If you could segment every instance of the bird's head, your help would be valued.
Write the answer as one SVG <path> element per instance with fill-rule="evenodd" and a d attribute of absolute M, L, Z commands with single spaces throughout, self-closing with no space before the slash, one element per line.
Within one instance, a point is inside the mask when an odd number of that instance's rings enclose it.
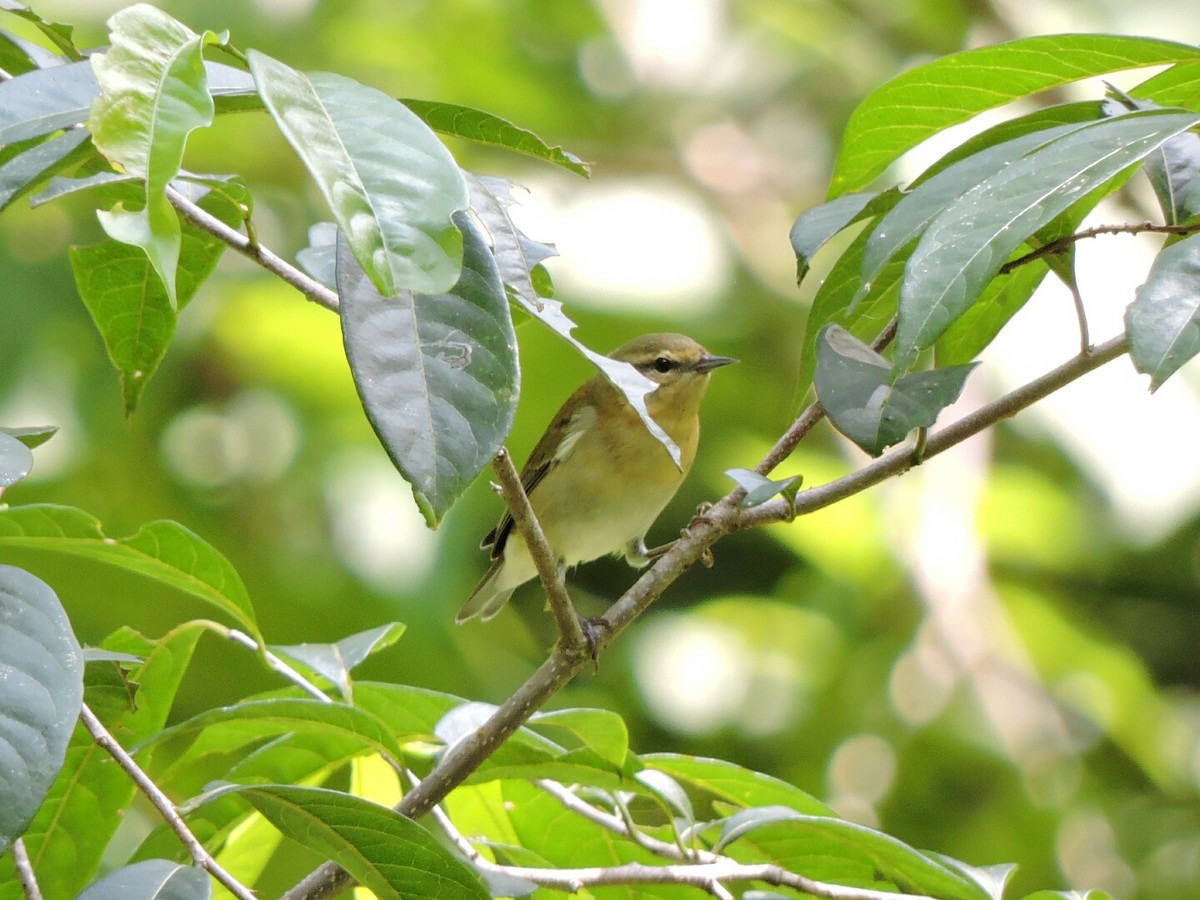
<path fill-rule="evenodd" d="M 611 353 L 611 358 L 630 363 L 643 375 L 662 386 L 694 385 L 696 389 L 702 389 L 707 382 L 709 373 L 716 368 L 737 362 L 734 358 L 709 354 L 703 346 L 685 335 L 674 333 L 653 333 L 636 338 Z"/>

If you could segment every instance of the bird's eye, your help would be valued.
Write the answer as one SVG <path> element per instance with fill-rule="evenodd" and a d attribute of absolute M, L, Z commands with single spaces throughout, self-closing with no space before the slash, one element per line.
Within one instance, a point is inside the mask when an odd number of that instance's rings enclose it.
<path fill-rule="evenodd" d="M 655 370 L 660 373 L 666 373 L 675 367 L 675 363 L 670 359 L 664 356 L 660 356 L 653 363 Z"/>

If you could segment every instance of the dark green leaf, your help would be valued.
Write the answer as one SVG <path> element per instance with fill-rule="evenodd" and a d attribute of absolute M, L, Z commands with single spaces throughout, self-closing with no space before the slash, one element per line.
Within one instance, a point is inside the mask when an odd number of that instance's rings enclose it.
<path fill-rule="evenodd" d="M 451 290 L 458 278 L 463 253 L 462 238 L 451 217 L 469 207 L 466 181 L 446 148 L 420 119 L 397 100 L 345 77 L 326 73 L 305 75 L 259 52 L 249 52 L 250 66 L 260 94 L 283 133 L 303 160 L 325 196 L 354 256 L 380 294 L 389 298 L 403 291 L 440 292 Z"/>
<path fill-rule="evenodd" d="M 39 68 L 47 68 L 62 65 L 63 59 L 44 47 L 11 32 L 0 30 L 0 68 L 14 77 Z"/>
<path fill-rule="evenodd" d="M 101 95 L 94 101 L 88 121 L 95 145 L 114 165 L 145 181 L 144 205 L 132 210 L 121 204 L 98 215 L 106 233 L 115 240 L 142 248 L 164 285 L 172 308 L 176 307 L 176 272 L 180 252 L 181 232 L 179 220 L 166 195 L 167 186 L 179 170 L 187 138 L 194 129 L 210 125 L 216 112 L 208 88 L 202 56 L 203 38 L 152 6 L 140 4 L 123 9 L 110 18 L 112 45 L 106 53 L 91 58 Z"/>
<path fill-rule="evenodd" d="M 737 857 L 744 851 L 737 846 L 745 841 L 770 861 L 819 881 L 878 890 L 891 890 L 948 900 L 993 900 L 980 885 L 930 857 L 883 833 L 836 818 L 804 815 L 789 808 L 776 806 L 742 810 L 727 821 L 715 849 Z"/>
<path fill-rule="evenodd" d="M 216 606 L 232 617 L 262 643 L 247 591 L 236 571 L 224 556 L 184 526 L 168 520 L 148 523 L 130 538 L 115 539 L 104 535 L 98 519 L 77 508 L 46 504 L 35 504 L 18 507 L 0 508 L 0 545 L 27 547 L 81 556 L 136 572 L 194 595 Z"/>
<path fill-rule="evenodd" d="M 640 757 L 646 766 L 669 774 L 676 779 L 687 783 L 719 800 L 741 806 L 760 806 L 777 805 L 786 806 L 802 813 L 818 816 L 833 816 L 833 811 L 810 795 L 783 781 L 722 760 L 676 754 L 651 754 Z"/>
<path fill-rule="evenodd" d="M 1187 131 L 1167 141 L 1155 152 L 1147 156 L 1143 166 L 1157 197 L 1167 224 L 1178 224 L 1200 214 L 1200 136 L 1192 131 Z M 1110 92 L 1116 99 L 1106 100 L 1103 106 L 1106 115 L 1119 115 L 1131 110 L 1161 108 L 1154 101 L 1138 100 L 1110 86 Z"/>
<path fill-rule="evenodd" d="M 17 437 L 0 430 L 0 492 L 27 476 L 32 469 L 34 460 L 31 449 Z"/>
<path fill-rule="evenodd" d="M 935 345 L 936 364 L 940 368 L 969 363 L 993 340 L 1003 327 L 1026 303 L 1047 274 L 1048 268 L 1045 261 L 1039 260 L 1019 266 L 1009 274 L 993 279 L 981 295 L 978 301 L 951 325 Z"/>
<path fill-rule="evenodd" d="M 842 196 L 805 211 L 797 218 L 790 231 L 790 241 L 797 259 L 797 284 L 801 283 L 809 271 L 812 258 L 821 247 L 858 218 L 871 201 L 878 197 L 878 193 L 856 193 Z"/>
<path fill-rule="evenodd" d="M 914 428 L 931 426 L 942 409 L 956 400 L 973 366 L 969 365 L 907 374 L 891 383 L 892 367 L 887 361 L 838 325 L 829 325 L 822 329 L 817 346 L 816 390 L 822 405 L 834 426 L 866 452 L 874 456 L 903 439 Z"/>
<path fill-rule="evenodd" d="M 901 154 L 948 127 L 1022 97 L 1088 77 L 1126 69 L 1200 59 L 1200 48 L 1174 42 L 1112 35 L 1070 34 L 1035 36 L 949 55 L 901 74 L 873 92 L 855 109 L 845 131 L 830 190 L 831 197 L 863 189 Z"/>
<path fill-rule="evenodd" d="M 73 733 L 62 770 L 24 838 L 32 863 L 46 897 L 72 897 L 90 881 L 99 866 L 105 850 L 135 792 L 135 786 L 81 724 Z M 85 701 L 110 731 L 120 735 L 122 742 L 137 742 L 163 728 L 180 682 L 190 662 L 197 640 L 206 629 L 202 624 L 190 623 L 177 627 L 155 642 L 124 628 L 104 640 L 104 648 L 115 657 L 143 658 L 130 672 L 108 662 L 88 665 L 85 675 Z M 13 900 L 20 894 L 6 892 L 6 860 L 0 859 L 0 899 Z M 148 766 L 151 757 L 142 753 L 140 763 Z"/>
<path fill-rule="evenodd" d="M 73 130 L 40 143 L 20 153 L 0 166 L 0 210 L 4 209 L 47 177 L 79 161 L 94 152 L 88 141 L 87 131 Z"/>
<path fill-rule="evenodd" d="M 332 683 L 349 703 L 352 697 L 350 672 L 370 656 L 396 643 L 403 634 L 406 626 L 395 622 L 355 634 L 331 644 L 304 644 L 285 646 L 272 645 L 270 649 L 274 652 L 306 666 Z"/>
<path fill-rule="evenodd" d="M 283 785 L 230 786 L 211 791 L 210 797 L 234 793 L 248 801 L 284 835 L 338 863 L 362 885 L 375 893 L 379 900 L 422 900 L 453 900 L 491 897 L 479 877 L 424 828 L 393 810 L 355 796 L 331 790 Z"/>
<path fill-rule="evenodd" d="M 337 274 L 345 351 L 366 413 L 386 451 L 410 484 L 427 523 L 433 528 L 497 452 L 511 428 L 519 387 L 516 344 L 506 293 L 485 240 L 474 222 L 465 216 L 458 219 L 466 240 L 460 282 L 446 294 L 403 293 L 395 299 L 382 297 L 359 266 L 346 241 L 339 239 Z"/>
<path fill-rule="evenodd" d="M 504 148 L 555 164 L 585 177 L 590 177 L 589 165 L 574 155 L 557 146 L 549 146 L 535 134 L 491 113 L 465 106 L 428 100 L 401 99 L 401 101 L 431 128 L 439 132 L 491 146 Z"/>
<path fill-rule="evenodd" d="M 56 434 L 59 430 L 58 426 L 8 427 L 0 427 L 0 432 L 15 438 L 27 447 L 33 449 L 43 444 Z"/>
<path fill-rule="evenodd" d="M 104 341 L 107 352 L 119 375 L 126 414 L 134 412 L 145 388 L 161 362 L 175 333 L 177 314 L 160 279 L 154 277 L 150 261 L 139 248 L 113 241 L 96 245 L 70 248 L 69 257 L 80 295 Z M 188 224 L 183 227 L 176 278 L 178 309 L 182 309 L 214 270 L 227 244 L 207 232 Z M 232 227 L 242 220 L 241 210 L 215 191 L 198 198 L 198 205 Z"/>
<path fill-rule="evenodd" d="M 1158 148 L 1163 142 L 1200 122 L 1200 115 L 1150 110 L 1088 124 L 1014 162 L 961 196 L 931 222 L 908 260 L 901 293 L 895 359 L 898 369 L 911 368 L 921 350 L 930 347 L 975 300 L 1021 243 L 1085 196 Z"/>
<path fill-rule="evenodd" d="M 1155 259 L 1145 283 L 1137 289 L 1135 298 L 1126 311 L 1126 326 L 1129 337 L 1131 357 L 1138 371 L 1151 376 L 1151 390 L 1155 390 L 1182 365 L 1200 352 L 1200 235 L 1193 235 L 1162 250 Z"/>
<path fill-rule="evenodd" d="M 83 664 L 81 652 L 65 612 L 50 587 L 29 573 L 12 566 L 0 565 L 0 670 L 5 674 L 0 683 L 0 854 L 25 832 L 44 800 L 63 763 L 83 698 Z"/>
<path fill-rule="evenodd" d="M 211 895 L 211 878 L 203 869 L 181 865 L 172 861 L 155 859 L 136 863 L 113 872 L 79 894 L 76 900 L 207 900 Z"/>
<path fill-rule="evenodd" d="M 42 191 L 30 198 L 30 206 L 35 208 L 47 202 L 78 192 L 123 183 L 132 184 L 138 181 L 134 176 L 124 173 L 102 171 L 88 176 L 75 178 L 59 177 L 52 178 L 49 184 Z"/>
<path fill-rule="evenodd" d="M 778 494 L 794 497 L 802 477 L 798 475 L 778 480 L 773 480 L 752 470 L 741 468 L 735 468 L 724 471 L 726 475 L 736 482 L 746 493 L 741 505 L 744 509 L 760 505 Z"/>

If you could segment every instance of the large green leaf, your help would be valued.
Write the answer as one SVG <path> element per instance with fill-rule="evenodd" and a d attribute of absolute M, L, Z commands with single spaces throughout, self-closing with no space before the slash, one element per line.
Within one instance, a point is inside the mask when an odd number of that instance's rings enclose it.
<path fill-rule="evenodd" d="M 371 890 L 381 900 L 419 900 L 424 897 L 430 900 L 488 900 L 490 896 L 479 876 L 420 825 L 389 808 L 355 796 L 331 790 L 280 785 L 232 786 L 219 787 L 208 795 L 214 797 L 234 793 L 248 801 L 286 836 L 340 864 L 361 885 Z"/>
<path fill-rule="evenodd" d="M 889 362 L 838 325 L 826 325 L 818 338 L 815 387 L 822 406 L 834 426 L 867 453 L 877 457 L 889 446 L 899 442 L 914 428 L 931 426 L 942 409 L 956 400 L 973 366 L 965 365 L 906 374 L 892 382 L 893 369 Z"/>
<path fill-rule="evenodd" d="M 956 199 L 930 223 L 908 261 L 900 299 L 895 361 L 898 368 L 911 368 L 921 350 L 930 347 L 974 301 L 1021 243 L 1095 189 L 1157 149 L 1164 142 L 1200 122 L 1200 114 L 1150 110 L 1090 123 L 1014 162 Z"/>
<path fill-rule="evenodd" d="M 195 129 L 211 124 L 215 111 L 203 66 L 202 45 L 205 40 L 154 7 L 140 3 L 117 12 L 109 21 L 113 46 L 105 53 L 91 57 L 93 69 L 101 92 L 93 103 L 88 122 L 96 147 L 115 165 L 145 182 L 144 204 L 137 210 L 121 204 L 98 215 L 107 234 L 114 239 L 143 249 L 163 283 L 172 306 L 176 306 L 176 275 L 181 237 L 179 220 L 165 193 L 169 183 L 178 173 L 188 135 Z"/>
<path fill-rule="evenodd" d="M 161 280 L 154 277 L 151 262 L 139 248 L 114 241 L 70 249 L 69 258 L 80 295 L 104 341 L 108 355 L 118 373 L 126 414 L 132 413 L 166 353 L 176 328 L 178 314 L 214 270 L 227 244 L 207 232 L 186 223 L 182 229 L 176 280 L 177 289 L 176 306 L 171 301 Z M 189 190 L 190 186 L 180 182 L 179 187 L 196 199 L 201 207 L 232 227 L 242 221 L 241 211 L 218 192 Z"/>
<path fill-rule="evenodd" d="M 471 218 L 459 218 L 466 242 L 460 281 L 448 292 L 439 294 L 401 293 L 397 298 L 384 298 L 362 271 L 346 240 L 339 240 L 337 273 L 344 343 L 351 370 L 366 413 L 385 450 L 412 487 L 418 505 L 431 528 L 435 526 L 497 452 L 511 428 L 519 388 L 516 343 L 505 290 L 484 238 Z"/>
<path fill-rule="evenodd" d="M 77 900 L 207 900 L 211 895 L 212 880 L 205 870 L 196 867 L 186 866 L 166 860 L 148 860 L 125 867 L 113 872 L 78 894 Z"/>
<path fill-rule="evenodd" d="M 1200 235 L 1193 235 L 1162 250 L 1154 261 L 1145 283 L 1138 288 L 1135 298 L 1126 311 L 1126 326 L 1129 337 L 1131 356 L 1138 371 L 1151 375 L 1151 389 L 1155 390 L 1182 365 L 1200 352 Z"/>
<path fill-rule="evenodd" d="M 104 535 L 99 520 L 84 511 L 71 507 L 47 504 L 0 508 L 0 545 L 27 547 L 86 557 L 138 573 L 177 588 L 211 603 L 232 617 L 262 643 L 253 609 L 241 578 L 226 558 L 190 530 L 175 522 L 159 521 L 147 524 L 131 537 L 116 539 Z"/>
<path fill-rule="evenodd" d="M 1084 78 L 1132 68 L 1200 60 L 1200 47 L 1167 41 L 1113 35 L 1067 34 L 1036 36 L 953 54 L 905 72 L 874 91 L 854 111 L 844 134 L 830 189 L 831 198 L 863 189 L 893 161 L 920 142 L 979 113 L 1025 96 Z"/>
<path fill-rule="evenodd" d="M 993 900 L 983 887 L 927 855 L 886 834 L 836 818 L 804 815 L 786 807 L 757 807 L 741 811 L 726 822 L 716 848 L 744 861 L 767 860 L 819 881 L 878 890 L 893 890 L 945 900 Z"/>
<path fill-rule="evenodd" d="M 260 94 L 274 118 L 321 188 L 355 258 L 381 295 L 391 297 L 402 291 L 447 292 L 457 283 L 462 257 L 462 238 L 451 217 L 468 207 L 468 188 L 455 161 L 427 125 L 403 104 L 381 92 L 344 77 L 327 73 L 303 74 L 257 51 L 249 52 L 250 67 Z"/>
<path fill-rule="evenodd" d="M 83 659 L 66 614 L 51 588 L 28 572 L 12 566 L 0 565 L 0 680 L 0 854 L 25 832 L 44 800 L 63 763 L 83 698 Z"/>
<path fill-rule="evenodd" d="M 1180 224 L 1200 214 L 1200 136 L 1191 130 L 1168 140 L 1155 152 L 1146 157 L 1143 168 L 1159 201 L 1166 223 L 1172 225 Z M 1120 115 L 1130 110 L 1160 108 L 1152 101 L 1136 99 L 1113 88 L 1109 88 L 1115 99 L 1106 100 L 1102 109 L 1109 115 Z"/>
<path fill-rule="evenodd" d="M 400 100 L 431 128 L 439 132 L 490 146 L 504 148 L 554 164 L 585 177 L 590 177 L 589 165 L 559 146 L 550 146 L 535 134 L 491 113 L 470 107 L 436 101 L 408 99 Z"/>

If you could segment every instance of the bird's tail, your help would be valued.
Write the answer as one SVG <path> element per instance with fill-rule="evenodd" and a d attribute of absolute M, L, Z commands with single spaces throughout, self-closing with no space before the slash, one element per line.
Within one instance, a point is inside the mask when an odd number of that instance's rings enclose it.
<path fill-rule="evenodd" d="M 503 586 L 502 581 L 498 577 L 504 561 L 502 557 L 493 561 L 492 565 L 468 598 L 456 616 L 456 622 L 462 623 L 475 618 L 480 618 L 485 621 L 495 616 L 508 602 L 515 588 Z"/>

